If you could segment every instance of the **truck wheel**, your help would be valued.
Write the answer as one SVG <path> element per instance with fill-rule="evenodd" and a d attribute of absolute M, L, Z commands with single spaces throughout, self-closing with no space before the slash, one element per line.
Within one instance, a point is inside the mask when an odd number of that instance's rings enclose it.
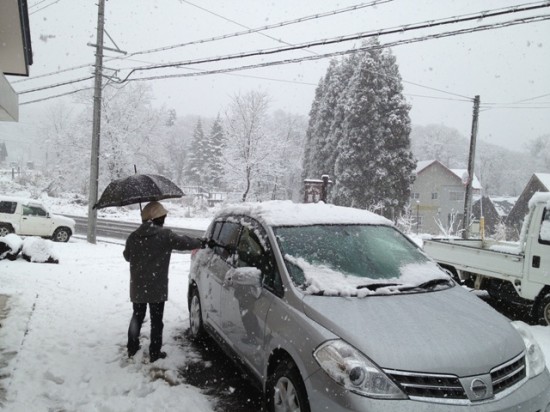
<path fill-rule="evenodd" d="M 71 236 L 71 232 L 68 228 L 62 227 L 56 229 L 52 237 L 52 240 L 58 242 L 68 242 Z"/>
<path fill-rule="evenodd" d="M 538 320 L 540 324 L 550 326 L 550 293 L 547 293 L 538 303 L 538 309 L 537 314 Z"/>
<path fill-rule="evenodd" d="M 0 237 L 2 237 L 14 232 L 11 226 L 9 225 L 4 224 L 0 224 Z"/>

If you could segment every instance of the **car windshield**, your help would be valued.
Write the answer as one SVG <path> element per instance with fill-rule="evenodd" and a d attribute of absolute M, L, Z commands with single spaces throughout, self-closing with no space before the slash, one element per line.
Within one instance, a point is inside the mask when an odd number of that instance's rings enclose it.
<path fill-rule="evenodd" d="M 437 287 L 447 287 L 452 285 L 447 275 L 432 261 L 428 258 L 403 235 L 393 227 L 373 225 L 313 225 L 309 226 L 279 227 L 274 229 L 278 243 L 284 257 L 288 271 L 295 285 L 299 286 L 307 293 L 325 295 L 356 296 L 364 296 L 375 293 L 380 294 L 433 290 Z"/>

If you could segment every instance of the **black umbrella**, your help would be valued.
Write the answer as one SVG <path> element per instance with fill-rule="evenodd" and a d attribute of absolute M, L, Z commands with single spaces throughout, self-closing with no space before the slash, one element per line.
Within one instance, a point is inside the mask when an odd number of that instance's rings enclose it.
<path fill-rule="evenodd" d="M 93 207 L 97 209 L 113 206 L 121 206 L 170 198 L 178 198 L 184 195 L 183 191 L 170 180 L 160 175 L 142 174 L 136 174 L 125 178 L 112 181 L 105 189 L 99 200 Z"/>

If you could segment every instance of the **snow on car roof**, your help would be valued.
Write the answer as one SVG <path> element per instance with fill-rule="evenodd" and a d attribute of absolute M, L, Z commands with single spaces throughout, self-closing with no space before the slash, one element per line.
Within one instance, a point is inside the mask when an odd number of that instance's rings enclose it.
<path fill-rule="evenodd" d="M 246 215 L 271 226 L 302 226 L 316 224 L 363 224 L 392 225 L 391 221 L 383 217 L 366 210 L 345 207 L 322 203 L 295 203 L 291 201 L 269 201 L 265 202 L 248 202 L 229 205 L 219 212 L 216 217 L 223 216 L 229 214 Z"/>
<path fill-rule="evenodd" d="M 28 204 L 34 205 L 38 205 L 42 206 L 42 203 L 38 200 L 29 198 L 25 198 L 12 196 L 8 196 L 0 195 L 0 201 L 2 201 L 17 202 L 26 205 L 30 205 Z"/>

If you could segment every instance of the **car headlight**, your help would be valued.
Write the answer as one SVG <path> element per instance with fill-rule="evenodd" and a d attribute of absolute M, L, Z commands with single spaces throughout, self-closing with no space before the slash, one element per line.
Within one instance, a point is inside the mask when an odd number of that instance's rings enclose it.
<path fill-rule="evenodd" d="M 511 323 L 516 329 L 522 337 L 526 347 L 527 371 L 527 377 L 531 378 L 536 376 L 543 372 L 545 368 L 545 360 L 543 352 L 529 329 L 528 325 L 521 321 L 513 321 Z"/>
<path fill-rule="evenodd" d="M 372 362 L 356 349 L 348 344 L 341 340 L 333 340 L 324 343 L 314 351 L 314 357 L 321 367 L 333 380 L 342 385 L 347 389 L 361 395 L 375 398 L 390 399 L 407 399 L 407 397 L 395 383 L 381 370 Z"/>

